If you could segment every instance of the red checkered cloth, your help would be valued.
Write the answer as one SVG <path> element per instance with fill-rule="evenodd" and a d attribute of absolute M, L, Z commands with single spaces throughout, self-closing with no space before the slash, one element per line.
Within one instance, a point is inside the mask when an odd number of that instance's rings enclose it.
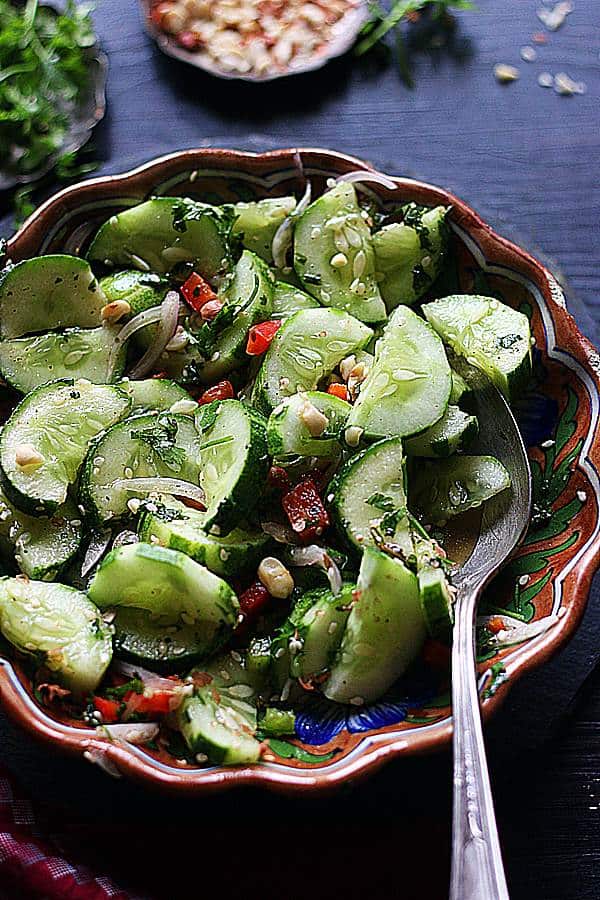
<path fill-rule="evenodd" d="M 67 858 L 70 854 L 62 854 L 51 838 L 40 833 L 34 805 L 21 793 L 5 770 L 0 769 L 0 899 L 5 900 L 143 900 L 140 895 L 134 895 L 120 887 L 109 877 L 93 872 L 73 859 Z"/>

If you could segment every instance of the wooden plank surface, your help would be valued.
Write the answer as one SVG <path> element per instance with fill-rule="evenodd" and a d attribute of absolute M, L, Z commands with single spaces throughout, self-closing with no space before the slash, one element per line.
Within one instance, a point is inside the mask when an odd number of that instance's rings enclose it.
<path fill-rule="evenodd" d="M 480 0 L 478 13 L 463 13 L 451 47 L 434 55 L 416 55 L 414 92 L 406 90 L 395 72 L 344 59 L 318 74 L 259 88 L 221 83 L 164 58 L 142 32 L 135 0 L 98 0 L 96 18 L 100 37 L 111 61 L 108 117 L 97 132 L 97 149 L 107 171 L 118 171 L 157 154 L 206 142 L 248 146 L 249 135 L 256 146 L 315 145 L 345 150 L 373 161 L 386 170 L 443 184 L 470 202 L 496 227 L 555 260 L 571 284 L 573 310 L 589 334 L 594 327 L 579 299 L 600 323 L 600 106 L 600 6 L 597 0 L 577 0 L 567 24 L 539 49 L 539 61 L 531 66 L 519 60 L 519 50 L 541 26 L 535 13 L 542 0 Z M 449 851 L 450 767 L 448 756 L 398 762 L 370 780 L 329 800 L 297 802 L 254 792 L 185 803 L 150 795 L 133 785 L 110 781 L 82 762 L 67 760 L 34 745 L 1 719 L 2 756 L 54 818 L 57 805 L 62 811 L 62 841 L 76 841 L 80 826 L 96 824 L 98 837 L 86 852 L 87 861 L 106 867 L 152 897 L 180 897 L 172 871 L 190 859 L 200 892 L 211 872 L 218 872 L 222 896 L 331 897 L 334 891 L 351 898 L 396 896 L 434 900 L 446 896 Z M 594 675 L 575 704 L 570 702 L 596 660 L 600 614 L 597 588 L 585 627 L 557 662 L 518 686 L 487 734 L 513 900 L 598 900 L 600 896 L 600 677 Z M 564 71 L 588 84 L 586 96 L 563 98 L 536 85 L 538 73 Z M 495 82 L 491 71 L 496 61 L 520 65 L 520 82 L 503 87 Z"/>

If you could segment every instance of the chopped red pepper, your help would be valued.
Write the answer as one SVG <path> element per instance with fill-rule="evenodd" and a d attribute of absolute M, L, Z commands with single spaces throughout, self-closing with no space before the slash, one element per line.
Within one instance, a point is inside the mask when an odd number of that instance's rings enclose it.
<path fill-rule="evenodd" d="M 257 580 L 239 595 L 240 611 L 242 618 L 238 626 L 238 630 L 244 630 L 251 623 L 255 621 L 271 600 L 271 595 L 261 582 Z"/>
<path fill-rule="evenodd" d="M 309 476 L 299 483 L 290 491 L 283 496 L 282 504 L 291 526 L 294 531 L 303 542 L 308 542 L 321 535 L 324 530 L 330 523 L 330 518 L 319 495 L 315 482 Z"/>
<path fill-rule="evenodd" d="M 151 18 L 154 23 L 160 27 L 162 26 L 162 22 L 164 15 L 172 9 L 172 4 L 168 2 L 162 2 L 153 8 L 151 14 Z"/>
<path fill-rule="evenodd" d="M 246 351 L 247 355 L 256 356 L 261 355 L 266 352 L 282 322 L 280 321 L 270 320 L 258 324 L 251 327 L 248 336 Z"/>
<path fill-rule="evenodd" d="M 223 301 L 216 298 L 207 301 L 202 306 L 200 310 L 200 315 L 204 322 L 212 321 L 218 314 L 224 305 Z"/>
<path fill-rule="evenodd" d="M 269 485 L 279 490 L 289 491 L 291 487 L 291 481 L 288 473 L 282 466 L 273 465 L 269 470 L 267 478 Z"/>
<path fill-rule="evenodd" d="M 505 624 L 500 616 L 493 616 L 488 620 L 487 625 L 487 630 L 493 634 L 496 634 L 505 629 Z"/>
<path fill-rule="evenodd" d="M 217 296 L 211 287 L 202 276 L 194 271 L 187 279 L 181 287 L 181 292 L 186 302 L 194 311 L 199 312 L 206 302 L 217 299 Z"/>
<path fill-rule="evenodd" d="M 345 401 L 349 403 L 349 393 L 347 388 L 344 384 L 338 383 L 333 383 L 328 386 L 327 393 Z"/>
<path fill-rule="evenodd" d="M 450 648 L 441 642 L 433 639 L 429 639 L 425 643 L 422 652 L 423 660 L 434 669 L 447 671 L 450 667 Z"/>
<path fill-rule="evenodd" d="M 119 718 L 119 714 L 121 705 L 119 701 L 104 698 L 97 696 L 93 696 L 93 703 L 96 710 L 101 714 L 103 723 L 110 724 L 117 722 Z"/>
<path fill-rule="evenodd" d="M 212 402 L 216 400 L 232 399 L 236 396 L 232 385 L 230 381 L 224 380 L 209 388 L 205 391 L 198 400 L 198 405 L 204 405 Z"/>
<path fill-rule="evenodd" d="M 124 700 L 128 705 L 129 711 L 138 714 L 142 714 L 154 716 L 165 715 L 171 711 L 171 707 L 174 694 L 166 691 L 156 691 L 148 696 L 131 691 L 124 695 Z"/>

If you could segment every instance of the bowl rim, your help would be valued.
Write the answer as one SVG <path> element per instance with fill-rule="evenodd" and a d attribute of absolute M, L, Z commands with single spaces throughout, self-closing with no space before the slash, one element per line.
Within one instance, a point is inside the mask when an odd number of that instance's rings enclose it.
<path fill-rule="evenodd" d="M 361 778 L 381 767 L 388 760 L 406 753 L 424 753 L 448 746 L 452 732 L 452 717 L 395 737 L 387 732 L 369 732 L 351 754 L 334 764 L 304 770 L 271 763 L 252 766 L 178 769 L 151 758 L 134 746 L 105 741 L 86 728 L 70 726 L 55 720 L 36 704 L 21 683 L 11 660 L 0 657 L 0 699 L 11 718 L 36 738 L 97 763 L 114 775 L 126 775 L 165 790 L 190 793 L 210 792 L 245 785 L 263 786 L 286 793 L 328 791 L 351 778 Z M 61 190 L 39 207 L 7 243 L 7 255 L 14 253 L 21 259 L 33 254 L 47 223 L 102 193 L 103 188 L 110 189 L 106 196 L 126 197 L 127 191 L 119 195 L 114 190 L 123 187 L 145 188 L 147 195 L 163 178 L 203 168 L 222 174 L 228 170 L 261 169 L 264 183 L 266 172 L 290 170 L 299 174 L 315 165 L 321 173 L 329 171 L 341 174 L 358 169 L 377 173 L 375 167 L 351 155 L 313 147 L 292 148 L 261 152 L 209 148 L 190 149 L 162 155 L 124 173 L 91 178 Z M 495 232 L 469 205 L 446 190 L 412 178 L 388 176 L 398 190 L 416 190 L 428 194 L 430 201 L 453 206 L 454 229 L 471 237 L 475 234 L 484 259 L 493 259 L 501 250 L 518 257 L 521 275 L 537 287 L 552 315 L 554 349 L 569 353 L 590 394 L 600 406 L 600 354 L 579 329 L 568 311 L 562 290 L 549 270 L 526 251 Z M 484 720 L 505 700 L 511 685 L 526 673 L 547 661 L 574 633 L 586 608 L 591 581 L 600 561 L 600 524 L 597 513 L 594 531 L 580 552 L 576 568 L 570 571 L 570 599 L 564 616 L 549 630 L 515 649 L 504 661 L 508 678 L 482 705 Z M 584 448 L 588 459 L 594 450 L 600 461 L 600 428 L 597 423 Z M 374 192 L 385 198 L 393 193 L 382 186 L 374 186 Z M 570 349 L 560 346 L 565 336 Z"/>

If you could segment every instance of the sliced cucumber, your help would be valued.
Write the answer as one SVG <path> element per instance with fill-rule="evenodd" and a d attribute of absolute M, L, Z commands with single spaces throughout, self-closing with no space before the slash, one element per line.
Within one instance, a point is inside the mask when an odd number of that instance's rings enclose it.
<path fill-rule="evenodd" d="M 199 436 L 192 419 L 186 416 L 159 413 L 134 417 L 119 423 L 101 435 L 90 447 L 82 471 L 80 487 L 80 500 L 96 524 L 103 524 L 113 519 L 118 519 L 129 513 L 127 502 L 133 498 L 142 498 L 152 491 L 151 487 L 142 492 L 139 487 L 126 485 L 129 480 L 135 478 L 177 478 L 198 486 L 200 472 L 198 458 Z"/>
<path fill-rule="evenodd" d="M 377 700 L 402 674 L 419 653 L 426 636 L 426 627 L 421 606 L 417 577 L 397 559 L 392 558 L 373 547 L 366 547 L 364 553 L 358 578 L 356 596 L 346 626 L 341 645 L 324 686 L 324 693 L 331 700 L 359 705 Z"/>
<path fill-rule="evenodd" d="M 437 461 L 421 461 L 414 473 L 410 495 L 411 502 L 429 524 L 443 525 L 447 520 L 483 503 L 510 487 L 511 482 L 509 473 L 498 460 L 490 456 L 461 456 Z"/>
<path fill-rule="evenodd" d="M 526 385 L 531 375 L 531 336 L 529 322 L 525 315 L 493 298 L 475 295 L 454 295 L 423 305 L 423 311 L 427 319 L 446 343 L 459 355 L 465 357 L 469 363 L 481 369 L 508 399 L 515 398 Z"/>
<path fill-rule="evenodd" d="M 446 409 L 451 389 L 451 373 L 442 342 L 431 327 L 407 307 L 398 307 L 392 314 L 376 347 L 374 362 L 361 386 L 359 395 L 348 420 L 348 426 L 360 427 L 369 437 L 406 436 L 419 433 L 439 420 Z"/>
<path fill-rule="evenodd" d="M 255 324 L 269 319 L 272 308 L 274 279 L 268 267 L 259 257 L 245 249 L 235 268 L 233 280 L 227 291 L 225 304 L 219 313 L 211 323 L 204 325 L 197 338 L 200 342 L 199 349 L 207 358 L 201 369 L 201 377 L 207 384 L 216 380 L 249 361 L 245 351 L 249 329 Z"/>
<path fill-rule="evenodd" d="M 131 314 L 135 315 L 147 309 L 160 305 L 170 288 L 169 280 L 151 272 L 141 272 L 137 270 L 125 270 L 106 276 L 100 280 L 100 286 L 104 293 L 108 302 L 113 302 L 117 300 L 126 300 L 131 308 Z"/>
<path fill-rule="evenodd" d="M 131 414 L 137 414 L 153 412 L 179 412 L 177 404 L 183 403 L 189 403 L 192 399 L 186 390 L 172 380 L 160 378 L 150 378 L 137 381 L 126 379 L 119 383 L 119 387 L 132 398 Z"/>
<path fill-rule="evenodd" d="M 296 208 L 296 200 L 293 195 L 248 202 L 239 202 L 234 205 L 234 212 L 236 216 L 233 226 L 233 234 L 240 236 L 243 246 L 247 249 L 255 253 L 269 264 L 273 264 L 272 244 L 276 231 L 286 218 Z"/>
<path fill-rule="evenodd" d="M 214 401 L 200 408 L 195 419 L 202 438 L 199 445 L 200 473 L 200 486 L 204 489 L 206 508 L 206 529 L 216 534 L 226 534 L 248 516 L 260 500 L 261 494 L 256 485 L 264 486 L 269 466 L 266 437 L 266 421 L 259 413 L 237 400 Z"/>
<path fill-rule="evenodd" d="M 19 338 L 0 342 L 0 371 L 4 379 L 19 392 L 28 393 L 44 383 L 61 378 L 84 378 L 96 384 L 111 383 L 117 380 L 123 372 L 126 358 L 125 347 L 112 359 L 110 351 L 114 343 L 116 329 L 106 326 L 92 329 L 71 328 L 61 332 L 48 332 L 42 335 Z"/>
<path fill-rule="evenodd" d="M 10 500 L 26 512 L 51 514 L 66 500 L 68 487 L 75 483 L 89 444 L 95 436 L 127 414 L 131 404 L 130 399 L 117 386 L 95 385 L 88 381 L 63 379 L 39 387 L 25 397 L 15 409 L 3 428 L 0 440 L 0 463 L 4 488 Z"/>
<path fill-rule="evenodd" d="M 53 580 L 77 553 L 82 539 L 82 526 L 81 515 L 74 503 L 70 499 L 55 512 L 51 518 L 29 516 L 18 509 L 0 491 L 0 542 L 4 556 L 15 560 L 21 572 L 33 579 L 42 580 Z"/>
<path fill-rule="evenodd" d="M 206 513 L 189 508 L 172 497 L 160 495 L 145 502 L 138 527 L 140 538 L 144 541 L 182 551 L 217 575 L 234 576 L 256 567 L 264 555 L 270 539 L 263 531 L 254 531 L 244 528 L 236 528 L 223 537 L 209 534 L 206 529 Z"/>
<path fill-rule="evenodd" d="M 411 530 L 415 553 L 420 596 L 423 613 L 430 636 L 436 640 L 449 641 L 452 635 L 453 621 L 453 606 L 454 600 L 445 569 L 443 554 L 439 547 L 430 537 L 420 524 L 411 516 Z"/>
<path fill-rule="evenodd" d="M 329 668 L 341 643 L 353 600 L 353 592 L 356 586 L 352 584 L 345 584 L 337 597 L 327 588 L 316 589 L 304 595 L 300 615 L 296 617 L 292 614 L 295 640 L 301 642 L 303 648 L 291 656 L 290 672 L 291 676 L 306 681 L 318 676 Z M 306 604 L 310 599 L 310 606 L 306 610 Z"/>
<path fill-rule="evenodd" d="M 115 607 L 119 609 L 129 608 L 146 611 L 155 623 L 164 627 L 164 638 L 169 636 L 169 625 L 186 625 L 194 629 L 196 653 L 200 658 L 214 653 L 230 636 L 237 621 L 239 605 L 236 595 L 226 582 L 178 551 L 140 542 L 122 546 L 111 551 L 100 564 L 89 586 L 88 596 L 100 609 Z M 186 635 L 189 641 L 192 634 L 190 630 Z"/>
<path fill-rule="evenodd" d="M 234 215 L 232 207 L 215 207 L 185 198 L 159 197 L 142 203 L 113 216 L 100 228 L 88 251 L 88 259 L 113 267 L 131 267 L 145 272 L 166 273 L 182 262 L 191 262 L 205 278 L 212 279 L 228 271 L 231 263 L 229 241 Z"/>
<path fill-rule="evenodd" d="M 303 291 L 292 285 L 278 280 L 274 286 L 273 301 L 273 306 L 271 314 L 271 318 L 276 320 L 289 318 L 292 315 L 302 309 L 310 309 L 319 307 L 319 303 Z"/>
<path fill-rule="evenodd" d="M 477 418 L 462 411 L 456 406 L 449 405 L 441 419 L 421 434 L 405 440 L 405 450 L 407 455 L 422 457 L 446 457 L 458 452 L 465 450 L 478 434 L 478 423 Z"/>
<path fill-rule="evenodd" d="M 0 336 L 4 339 L 18 338 L 28 334 L 69 327 L 92 328 L 100 324 L 100 314 L 106 299 L 88 263 L 78 257 L 56 254 L 27 259 L 5 270 L 0 276 Z"/>
<path fill-rule="evenodd" d="M 294 267 L 306 290 L 322 304 L 344 310 L 364 322 L 378 322 L 385 319 L 386 311 L 375 277 L 375 259 L 370 231 L 359 206 L 354 185 L 344 183 L 336 186 L 314 201 L 297 220 L 294 241 Z"/>
<path fill-rule="evenodd" d="M 463 377 L 453 369 L 451 371 L 452 386 L 449 400 L 449 404 L 456 405 L 468 397 L 471 393 L 471 389 Z"/>
<path fill-rule="evenodd" d="M 0 582 L 0 630 L 3 636 L 21 652 L 35 657 L 74 694 L 83 696 L 95 690 L 102 678 L 112 658 L 112 641 L 110 628 L 102 619 L 96 606 L 81 592 L 61 584 L 4 577 Z"/>
<path fill-rule="evenodd" d="M 257 377 L 253 393 L 253 403 L 264 411 L 270 411 L 286 398 L 298 392 L 316 389 L 321 379 L 332 372 L 342 359 L 365 346 L 372 334 L 372 330 L 352 316 L 337 309 L 306 309 L 296 313 L 284 322 L 277 332 L 265 356 Z"/>
<path fill-rule="evenodd" d="M 360 549 L 374 542 L 372 529 L 376 529 L 383 538 L 399 545 L 408 557 L 413 552 L 406 519 L 405 466 L 402 442 L 399 438 L 390 438 L 376 443 L 348 460 L 336 476 L 329 489 L 334 519 L 338 527 L 353 545 Z"/>
<path fill-rule="evenodd" d="M 340 454 L 344 425 L 351 409 L 350 403 L 327 393 L 316 391 L 309 391 L 296 394 L 285 400 L 272 412 L 268 422 L 267 433 L 268 451 L 270 455 L 278 460 L 299 456 L 303 457 L 334 458 Z M 311 432 L 309 425 L 315 430 L 322 428 L 321 434 L 314 436 Z M 311 426 L 311 421 L 317 410 L 316 424 Z M 319 421 L 319 413 L 324 416 L 326 421 Z"/>
<path fill-rule="evenodd" d="M 389 311 L 400 304 L 412 304 L 426 292 L 439 274 L 444 260 L 447 243 L 447 229 L 445 222 L 448 211 L 446 207 L 440 206 L 430 209 L 411 203 L 404 207 L 404 221 L 385 226 L 373 235 L 376 271 L 384 275 L 378 286 Z"/>
<path fill-rule="evenodd" d="M 204 625 L 188 624 L 181 620 L 173 624 L 166 625 L 158 620 L 149 611 L 128 607 L 117 608 L 112 624 L 114 629 L 114 652 L 116 656 L 161 673 L 166 674 L 185 670 L 204 657 Z"/>

